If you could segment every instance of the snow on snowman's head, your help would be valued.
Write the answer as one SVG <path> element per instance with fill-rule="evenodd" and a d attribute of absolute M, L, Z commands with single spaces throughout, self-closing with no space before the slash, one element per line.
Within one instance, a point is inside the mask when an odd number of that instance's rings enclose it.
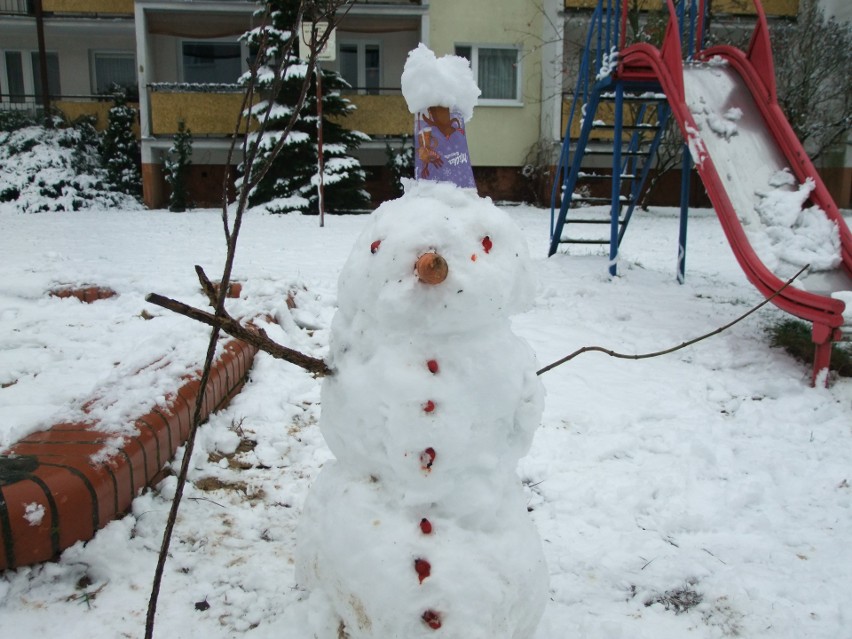
<path fill-rule="evenodd" d="M 411 113 L 415 114 L 436 106 L 451 108 L 457 110 L 466 122 L 472 118 L 475 105 L 481 92 L 474 79 L 468 60 L 459 56 L 449 55 L 438 58 L 427 46 L 421 43 L 418 47 L 409 52 L 401 78 L 401 90 Z"/>
<path fill-rule="evenodd" d="M 363 320 L 367 325 L 389 331 L 441 334 L 470 330 L 527 309 L 531 304 L 535 288 L 525 241 L 515 223 L 488 199 L 479 197 L 474 191 L 443 182 L 411 182 L 402 198 L 384 203 L 374 212 L 370 223 L 358 239 L 340 277 L 338 299 L 340 312 L 351 321 Z M 422 280 L 416 269 L 417 260 L 426 253 L 436 253 L 447 262 L 446 278 L 433 284 Z"/>

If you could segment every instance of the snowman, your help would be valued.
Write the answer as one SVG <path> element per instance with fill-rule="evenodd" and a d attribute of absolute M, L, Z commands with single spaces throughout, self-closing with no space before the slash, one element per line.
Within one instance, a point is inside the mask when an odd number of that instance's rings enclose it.
<path fill-rule="evenodd" d="M 464 131 L 479 92 L 466 59 L 450 56 L 438 59 L 422 44 L 409 54 L 402 78 L 403 93 L 415 118 L 417 179 L 407 181 L 405 195 L 376 209 L 339 276 L 338 310 L 332 323 L 329 361 L 334 373 L 323 381 L 321 431 L 336 459 L 325 465 L 312 488 L 298 528 L 296 579 L 309 591 L 310 628 L 317 639 L 409 639 L 445 637 L 455 639 L 528 639 L 533 636 L 546 600 L 548 581 L 540 540 L 529 518 L 516 465 L 528 450 L 543 409 L 543 389 L 535 373 L 537 364 L 529 346 L 511 331 L 509 316 L 530 307 L 534 290 L 527 249 L 521 233 L 506 214 L 476 194 Z"/>

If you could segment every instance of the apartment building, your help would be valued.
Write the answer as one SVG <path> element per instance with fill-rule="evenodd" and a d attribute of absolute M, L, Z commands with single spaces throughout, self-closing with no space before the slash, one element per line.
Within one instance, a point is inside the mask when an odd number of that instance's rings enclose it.
<path fill-rule="evenodd" d="M 133 101 L 138 101 L 144 200 L 148 207 L 162 207 L 168 198 L 162 171 L 164 156 L 182 119 L 194 136 L 190 183 L 191 197 L 200 204 L 216 204 L 244 94 L 235 81 L 247 69 L 249 53 L 238 37 L 257 23 L 257 3 L 237 0 L 0 0 L 0 109 L 38 109 L 43 102 L 44 74 L 50 103 L 72 119 L 84 113 L 95 113 L 103 127 L 109 105 L 108 92 L 114 83 L 128 88 Z M 523 190 L 521 171 L 530 148 L 541 138 L 556 140 L 560 137 L 562 41 L 558 25 L 561 0 L 531 3 L 514 0 L 363 0 L 354 2 L 340 24 L 335 40 L 335 59 L 322 64 L 341 73 L 352 87 L 347 96 L 358 108 L 343 124 L 372 136 L 359 151 L 359 158 L 371 177 L 367 186 L 378 202 L 386 193 L 386 146 L 400 144 L 403 136 L 412 134 L 413 120 L 400 93 L 400 77 L 407 53 L 423 41 L 439 55 L 454 53 L 468 57 L 484 94 L 467 131 L 480 191 L 497 199 L 519 199 Z M 41 69 L 39 50 L 44 55 L 46 74 Z"/>

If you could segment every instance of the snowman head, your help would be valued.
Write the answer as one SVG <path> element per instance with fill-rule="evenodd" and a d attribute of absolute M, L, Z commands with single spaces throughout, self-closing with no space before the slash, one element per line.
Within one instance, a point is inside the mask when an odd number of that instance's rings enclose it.
<path fill-rule="evenodd" d="M 468 154 L 465 124 L 471 117 L 479 92 L 467 60 L 456 56 L 437 57 L 423 44 L 409 53 L 402 77 L 402 90 L 414 118 L 417 158 L 415 180 L 408 180 L 404 196 L 379 207 L 356 244 L 340 278 L 338 302 L 342 318 L 356 330 L 378 329 L 387 332 L 438 334 L 471 330 L 529 308 L 534 292 L 526 244 L 515 224 L 488 199 L 477 196 Z"/>
<path fill-rule="evenodd" d="M 479 197 L 474 191 L 443 182 L 408 182 L 406 192 L 401 198 L 385 203 L 374 212 L 370 222 L 357 241 L 340 277 L 338 300 L 340 312 L 348 321 L 389 332 L 415 332 L 437 334 L 472 330 L 530 307 L 535 289 L 525 241 L 515 223 L 488 199 Z"/>

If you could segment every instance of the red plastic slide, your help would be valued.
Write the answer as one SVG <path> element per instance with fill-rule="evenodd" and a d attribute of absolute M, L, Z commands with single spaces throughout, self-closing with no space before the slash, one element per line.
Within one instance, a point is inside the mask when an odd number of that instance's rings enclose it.
<path fill-rule="evenodd" d="M 802 263 L 812 263 L 809 272 L 771 300 L 782 310 L 812 323 L 815 352 L 813 378 L 828 365 L 833 342 L 842 338 L 842 327 L 852 324 L 852 308 L 844 319 L 845 303 L 831 294 L 847 291 L 852 295 L 852 234 L 776 101 L 774 70 L 766 20 L 758 0 L 754 0 L 758 21 L 747 53 L 725 45 L 701 51 L 693 63 L 683 64 L 676 19 L 671 17 L 661 49 L 640 42 L 622 50 L 618 72 L 622 78 L 660 82 L 691 153 L 692 158 L 739 264 L 752 284 L 767 298 L 780 289 Z M 671 16 L 675 15 L 671 0 L 667 0 Z"/>

